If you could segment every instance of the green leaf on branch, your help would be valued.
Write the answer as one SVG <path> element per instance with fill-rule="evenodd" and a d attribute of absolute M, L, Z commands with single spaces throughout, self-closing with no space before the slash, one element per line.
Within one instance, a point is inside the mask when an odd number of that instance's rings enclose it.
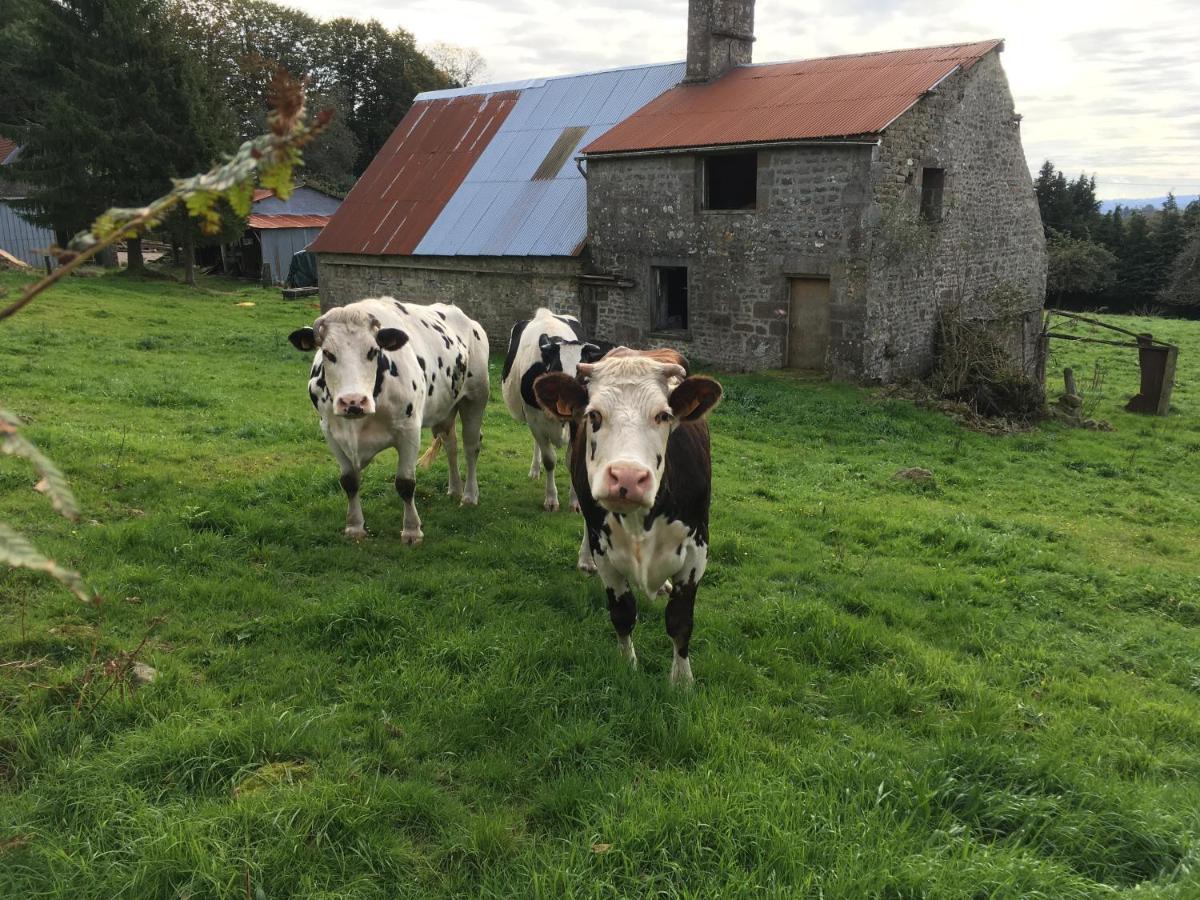
<path fill-rule="evenodd" d="M 12 567 L 28 569 L 43 572 L 58 581 L 84 603 L 94 604 L 99 602 L 99 597 L 88 588 L 78 573 L 60 566 L 52 560 L 41 554 L 28 540 L 5 524 L 0 523 L 0 562 Z"/>
<path fill-rule="evenodd" d="M 20 422 L 14 415 L 0 409 L 0 452 L 29 460 L 40 479 L 38 489 L 49 497 L 56 511 L 73 521 L 79 518 L 79 510 L 73 494 L 62 472 L 28 440 L 19 431 Z"/>

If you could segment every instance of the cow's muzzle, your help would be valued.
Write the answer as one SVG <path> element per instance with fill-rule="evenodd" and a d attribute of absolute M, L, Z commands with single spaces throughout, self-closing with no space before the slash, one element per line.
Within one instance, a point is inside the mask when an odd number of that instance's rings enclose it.
<path fill-rule="evenodd" d="M 605 496 L 597 500 L 614 511 L 630 511 L 640 506 L 649 506 L 653 499 L 652 489 L 653 476 L 649 469 L 636 464 L 616 463 L 608 466 L 605 470 Z"/>
<path fill-rule="evenodd" d="M 369 397 L 361 395 L 343 395 L 338 397 L 335 406 L 336 414 L 349 418 L 358 418 L 374 413 L 373 405 Z"/>

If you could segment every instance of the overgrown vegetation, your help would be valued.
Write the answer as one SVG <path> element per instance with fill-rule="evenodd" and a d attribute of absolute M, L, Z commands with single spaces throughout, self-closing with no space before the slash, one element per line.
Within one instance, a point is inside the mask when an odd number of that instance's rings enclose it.
<path fill-rule="evenodd" d="M 16 523 L 58 560 L 85 570 L 108 601 L 105 618 L 29 572 L 0 574 L 0 897 L 643 897 L 1105 897 L 1140 886 L 1140 898 L 1195 898 L 1200 830 L 1200 544 L 1199 330 L 1191 322 L 1124 321 L 1182 346 L 1174 416 L 1142 419 L 1120 409 L 1138 385 L 1136 353 L 1091 345 L 1055 346 L 1049 370 L 1089 372 L 1103 359 L 1105 396 L 1094 411 L 1117 428 L 1102 434 L 1050 425 L 1000 439 L 960 429 L 942 415 L 858 389 L 775 374 L 721 376 L 728 397 L 713 417 L 715 478 L 712 554 L 692 643 L 698 687 L 690 696 L 669 691 L 662 600 L 643 607 L 641 671 L 627 671 L 617 656 L 599 585 L 573 571 L 579 519 L 540 512 L 540 493 L 527 479 L 529 439 L 496 401 L 487 416 L 479 509 L 462 509 L 444 497 L 444 460 L 417 485 L 427 542 L 416 550 L 399 546 L 401 511 L 385 460 L 368 470 L 362 492 L 371 538 L 359 545 L 339 538 L 345 502 L 303 388 L 309 363 L 283 337 L 315 312 L 268 292 L 209 283 L 204 291 L 112 277 L 70 281 L 0 327 L 0 378 L 6 401 L 78 488 L 81 522 L 52 521 L 29 504 L 29 470 L 0 459 L 0 519 Z M 142 655 L 159 677 L 132 694 L 92 692 L 86 715 L 76 711 L 77 683 L 91 664 L 146 639 Z M 920 483 L 892 478 L 911 465 L 933 473 Z M 21 291 L 22 277 L 0 274 L 0 285 Z"/>

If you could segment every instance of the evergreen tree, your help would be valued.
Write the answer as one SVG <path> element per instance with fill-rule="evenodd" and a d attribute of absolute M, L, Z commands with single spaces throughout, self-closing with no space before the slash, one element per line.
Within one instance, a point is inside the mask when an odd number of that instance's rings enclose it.
<path fill-rule="evenodd" d="M 1123 253 L 1119 261 L 1117 286 L 1123 307 L 1129 308 L 1147 305 L 1153 301 L 1161 282 L 1159 271 L 1160 261 L 1147 218 L 1135 211 L 1129 218 Z"/>
<path fill-rule="evenodd" d="M 26 210 L 37 223 L 54 228 L 61 242 L 84 228 L 108 206 L 136 206 L 168 190 L 171 179 L 208 167 L 231 140 L 216 98 L 207 92 L 200 70 L 173 38 L 161 0 L 61 0 L 35 4 L 30 22 L 31 40 L 19 48 L 19 56 L 9 64 L 31 96 L 30 118 L 12 131 L 24 148 L 11 173 L 31 186 Z M 136 243 L 132 253 L 136 265 L 138 257 Z"/>

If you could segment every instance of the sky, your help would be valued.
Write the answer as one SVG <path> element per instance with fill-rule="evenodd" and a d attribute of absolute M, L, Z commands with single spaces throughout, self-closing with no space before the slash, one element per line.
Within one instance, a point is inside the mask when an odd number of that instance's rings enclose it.
<path fill-rule="evenodd" d="M 1193 0 L 1143 0 L 1137 4 L 1107 0 L 1006 0 L 757 0 L 754 60 L 764 62 L 1002 38 L 1007 42 L 1002 58 L 1020 115 L 1026 156 L 1033 172 L 1048 158 L 1069 175 L 1095 174 L 1100 199 L 1200 193 L 1200 19 Z M 486 81 L 507 81 L 678 59 L 685 56 L 687 0 L 500 0 L 407 0 L 283 0 L 320 18 L 348 16 L 406 28 L 422 45 L 442 41 L 478 49 L 487 61 Z"/>

